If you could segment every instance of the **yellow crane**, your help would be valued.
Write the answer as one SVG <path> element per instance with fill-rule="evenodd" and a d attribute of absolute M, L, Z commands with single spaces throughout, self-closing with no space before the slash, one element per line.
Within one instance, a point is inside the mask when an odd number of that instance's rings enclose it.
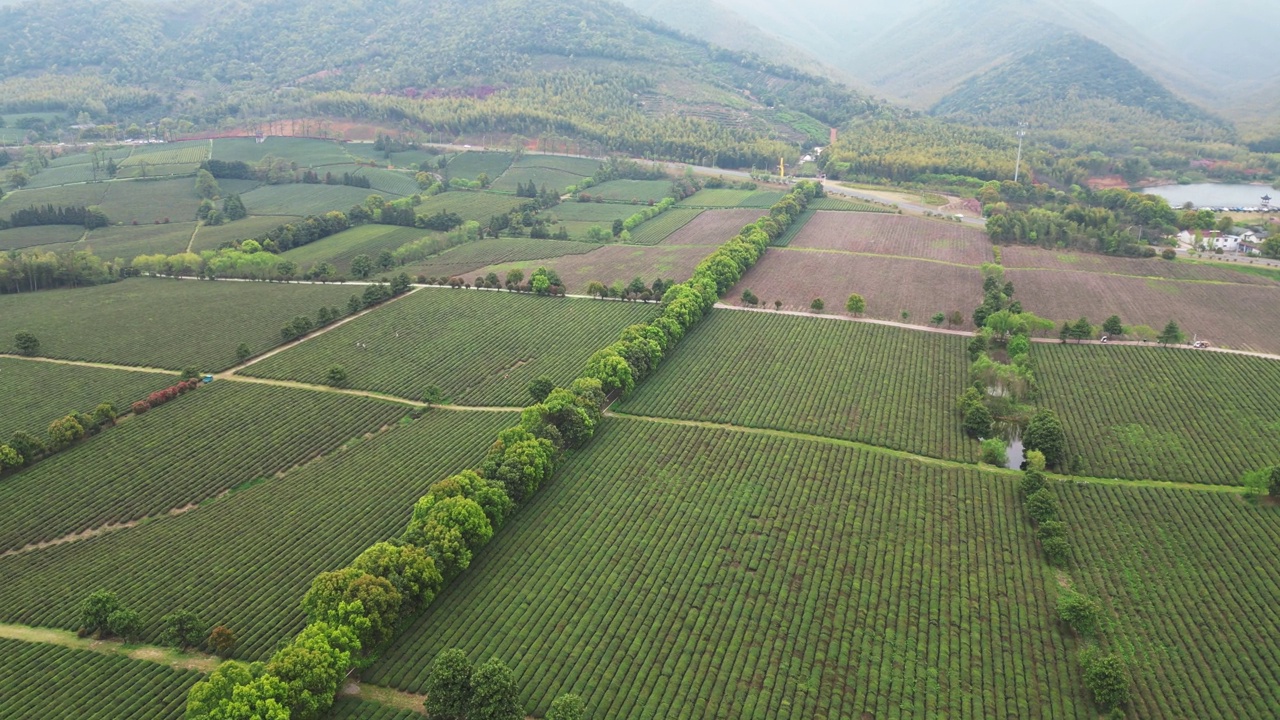
<path fill-rule="evenodd" d="M 780 158 L 779 171 L 779 178 L 786 178 L 785 167 L 785 158 Z"/>

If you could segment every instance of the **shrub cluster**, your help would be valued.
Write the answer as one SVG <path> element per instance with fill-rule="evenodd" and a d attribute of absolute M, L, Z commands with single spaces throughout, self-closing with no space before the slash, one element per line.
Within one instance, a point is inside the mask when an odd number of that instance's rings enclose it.
<path fill-rule="evenodd" d="M 371 663 L 379 646 L 390 639 L 396 626 L 429 605 L 444 584 L 468 568 L 475 551 L 484 546 L 517 508 L 527 502 L 552 474 L 563 453 L 588 444 L 602 420 L 608 392 L 631 390 L 763 253 L 765 249 L 821 191 L 820 185 L 801 181 L 766 217 L 747 228 L 700 264 L 689 282 L 673 286 L 665 293 L 663 314 L 651 323 L 627 327 L 618 342 L 592 357 L 585 372 L 567 388 L 553 388 L 544 399 L 524 409 L 519 424 L 501 432 L 479 467 L 436 482 L 416 503 L 402 537 L 370 547 L 348 567 L 318 575 L 302 602 L 310 624 L 266 664 L 226 663 L 189 691 L 187 713 L 188 720 L 248 715 L 299 720 L 320 717 L 330 706 L 349 668 Z M 509 705 L 504 692 L 467 695 L 487 704 Z M 501 681 L 503 668 L 482 666 L 474 672 Z M 456 669 L 454 685 L 471 684 L 474 674 Z"/>
<path fill-rule="evenodd" d="M 199 388 L 202 382 L 196 378 L 192 378 L 165 389 L 151 393 L 146 399 L 135 402 L 131 405 L 132 412 L 136 415 L 140 415 L 151 409 L 164 404 L 188 392 Z"/>
<path fill-rule="evenodd" d="M 16 431 L 7 443 L 0 443 L 0 475 L 34 463 L 68 448 L 83 439 L 97 434 L 104 428 L 115 424 L 119 413 L 111 403 L 101 403 L 91 413 L 73 412 L 52 422 L 48 427 L 44 439 L 23 431 Z"/>
<path fill-rule="evenodd" d="M 629 232 L 645 222 L 654 218 L 675 206 L 677 200 L 671 196 L 663 199 L 655 205 L 650 206 L 634 214 L 621 222 L 624 231 Z"/>

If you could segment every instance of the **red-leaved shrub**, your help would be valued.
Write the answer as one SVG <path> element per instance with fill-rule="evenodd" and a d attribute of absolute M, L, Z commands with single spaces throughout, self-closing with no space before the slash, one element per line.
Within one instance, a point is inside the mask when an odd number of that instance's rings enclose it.
<path fill-rule="evenodd" d="M 145 401 L 137 401 L 131 404 L 131 410 L 135 415 L 139 415 L 143 414 L 151 408 L 151 405 Z"/>

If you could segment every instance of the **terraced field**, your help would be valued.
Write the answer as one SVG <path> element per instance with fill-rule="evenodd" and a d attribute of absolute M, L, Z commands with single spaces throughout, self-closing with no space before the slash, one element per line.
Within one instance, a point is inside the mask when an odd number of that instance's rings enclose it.
<path fill-rule="evenodd" d="M 569 186 L 576 185 L 596 172 L 600 166 L 599 162 L 591 159 L 541 155 L 523 155 L 493 184 L 493 189 L 504 192 L 515 192 L 519 186 L 533 181 L 540 190 L 544 187 L 553 192 L 561 192 Z"/>
<path fill-rule="evenodd" d="M 317 168 L 348 163 L 352 160 L 341 143 L 313 139 L 270 136 L 260 143 L 254 138 L 217 139 L 213 141 L 212 159 L 226 161 L 241 161 L 255 165 L 269 154 L 296 162 L 303 167 Z"/>
<path fill-rule="evenodd" d="M 78 245 L 77 249 L 90 250 L 100 258 L 109 259 L 119 258 L 127 262 L 140 255 L 164 254 L 169 255 L 185 252 L 197 227 L 196 222 L 175 222 L 168 224 L 155 224 L 123 225 L 97 229 L 89 233 L 85 240 Z"/>
<path fill-rule="evenodd" d="M 238 344 L 247 343 L 253 353 L 260 353 L 282 343 L 281 328 L 299 314 L 315 319 L 321 306 L 345 308 L 348 298 L 360 291 L 351 287 L 191 281 L 141 278 L 95 287 L 0 296 L 0 347 L 9 352 L 14 334 L 25 331 L 36 332 L 44 357 L 180 370 L 191 365 L 202 371 L 219 371 L 235 364 Z"/>
<path fill-rule="evenodd" d="M 976 443 L 966 438 L 952 407 L 967 383 L 968 367 L 964 337 L 920 333 L 899 328 L 770 314 L 717 310 L 690 334 L 660 370 L 616 409 L 627 414 L 721 423 L 804 433 L 867 443 L 935 457 L 976 460 Z"/>
<path fill-rule="evenodd" d="M 649 247 L 626 245 L 605 245 L 589 253 L 558 258 L 541 263 L 558 272 L 570 293 L 583 294 L 592 281 L 599 281 L 609 285 L 619 282 L 626 284 L 636 277 L 641 277 L 647 284 L 660 277 L 681 282 L 689 278 L 698 264 L 709 254 L 709 248 L 702 246 L 665 247 L 661 246 Z M 481 268 L 478 273 L 496 272 L 502 277 L 510 269 L 520 268 L 528 272 L 530 263 L 510 262 Z"/>
<path fill-rule="evenodd" d="M 85 233 L 85 228 L 77 225 L 48 225 L 40 226 L 24 227 L 0 230 L 0 251 L 31 248 L 44 245 L 76 243 Z"/>
<path fill-rule="evenodd" d="M 436 384 L 453 403 L 467 405 L 523 406 L 531 402 L 526 389 L 529 382 L 545 374 L 564 386 L 576 378 L 592 353 L 611 343 L 625 327 L 652 318 L 658 310 L 654 305 L 558 299 L 508 293 L 439 289 L 424 289 L 310 341 L 242 370 L 243 375 L 324 384 L 328 368 L 338 364 L 346 370 L 350 387 L 389 393 L 417 400 L 428 386 Z"/>
<path fill-rule="evenodd" d="M 1280 541 L 1280 514 L 1275 506 L 1252 507 L 1239 496 L 1135 487 L 1058 484 L 1054 489 L 1070 527 L 1083 530 L 1073 534 L 1073 576 L 1080 589 L 1102 600 L 1109 650 L 1123 655 L 1134 687 L 1129 717 L 1223 718 L 1273 717 L 1280 713 L 1280 666 L 1275 639 L 1280 637 L 1280 623 L 1274 613 L 1261 611 L 1280 600 L 1280 573 L 1272 552 Z"/>
<path fill-rule="evenodd" d="M 590 229 L 596 225 L 610 231 L 615 220 L 624 220 L 637 212 L 641 207 L 614 203 L 591 203 L 567 202 L 542 212 L 540 216 L 558 227 L 562 225 L 575 240 L 585 240 Z"/>
<path fill-rule="evenodd" d="M 1235 486 L 1246 472 L 1280 463 L 1280 362 L 1249 357 L 1160 348 L 1054 344 L 1035 347 L 1042 404 L 1058 412 L 1067 433 L 1070 459 L 1078 456 L 1081 472 L 1093 476 L 1150 479 Z"/>
<path fill-rule="evenodd" d="M 611 202 L 628 203 L 640 203 L 657 202 L 671 194 L 671 182 L 667 180 L 613 180 L 590 188 L 585 191 L 593 198 L 599 197 Z"/>
<path fill-rule="evenodd" d="M 153 720 L 180 720 L 184 714 L 188 690 L 202 677 L 195 671 L 173 669 L 159 664 L 91 651 L 0 638 L 0 673 L 5 679 L 5 692 L 0 695 L 0 716 L 14 720 L 34 720 L 46 718 L 75 718 L 85 720 L 132 720 L 138 718 Z"/>
<path fill-rule="evenodd" d="M 375 261 L 381 251 L 392 251 L 407 243 L 435 233 L 421 229 L 380 225 L 363 225 L 288 251 L 280 256 L 298 264 L 299 268 L 305 270 L 320 262 L 331 262 L 337 269 L 338 274 L 345 275 L 349 273 L 351 262 L 357 255 L 365 254 Z M 401 272 L 401 268 L 396 268 L 395 273 Z"/>
<path fill-rule="evenodd" d="M 449 160 L 447 168 L 448 176 L 452 178 L 463 178 L 469 180 L 474 180 L 482 173 L 487 175 L 490 180 L 497 180 L 512 164 L 514 157 L 511 153 L 499 152 L 470 151 L 458 154 Z"/>
<path fill-rule="evenodd" d="M 154 642 L 160 634 L 160 618 L 176 608 L 189 609 L 211 624 L 225 624 L 239 635 L 238 657 L 262 660 L 273 652 L 278 641 L 299 631 L 305 621 L 299 602 L 316 574 L 346 565 L 371 544 L 400 534 L 412 506 L 430 484 L 479 462 L 498 431 L 518 421 L 513 413 L 433 411 L 412 424 L 401 426 L 280 477 L 266 480 L 192 511 L 82 541 L 0 558 L 0 620 L 75 629 L 78 605 L 85 595 L 98 588 L 116 591 L 123 603 L 142 614 L 144 640 Z"/>
<path fill-rule="evenodd" d="M 130 522 L 206 501 L 220 494 L 311 459 L 350 439 L 397 421 L 407 413 L 402 405 L 349 396 L 245 383 L 219 382 L 168 402 L 0 482 L 0 500 L 8 510 L 0 520 L 0 553 L 108 525 Z"/>
<path fill-rule="evenodd" d="M 1109 274 L 1172 279 L 1251 284 L 1274 286 L 1280 283 L 1276 278 L 1250 274 L 1245 266 L 1235 267 L 1226 263 L 1193 262 L 1182 260 L 1172 262 L 1159 258 L 1141 259 L 1114 257 L 1096 254 L 1061 252 L 1032 247 L 1010 246 L 1002 249 L 1002 264 L 1009 269 L 1038 269 Z"/>
<path fill-rule="evenodd" d="M 823 299 L 828 314 L 843 314 L 846 299 L 853 293 L 861 294 L 867 302 L 866 317 L 902 322 L 902 311 L 908 312 L 907 322 L 925 326 L 936 312 L 948 314 L 958 310 L 966 319 L 962 329 L 971 329 L 970 312 L 982 302 L 982 278 L 979 268 L 917 260 L 788 248 L 770 248 L 763 259 L 743 276 L 724 302 L 740 304 L 743 291 L 749 289 L 768 307 L 772 308 L 775 301 L 781 301 L 783 310 L 808 311 L 813 299 Z M 1018 296 L 1026 302 L 1023 287 L 1017 284 Z M 1027 309 L 1036 311 L 1030 302 Z"/>
<path fill-rule="evenodd" d="M 583 694 L 590 718 L 858 718 L 957 717 L 1092 718 L 1097 714 L 1079 698 L 1073 642 L 1062 637 L 1052 619 L 1052 571 L 1040 561 L 1011 478 L 935 467 L 827 443 L 611 418 L 586 450 L 574 455 L 556 477 L 364 676 L 375 683 L 421 692 L 430 659 L 442 648 L 460 647 L 474 659 L 499 657 L 514 669 L 525 709 L 539 716 L 562 691 Z"/>
<path fill-rule="evenodd" d="M 920 258 L 973 266 L 995 262 L 990 241 L 983 231 L 954 223 L 902 215 L 855 213 L 818 212 L 789 245 L 790 247 Z"/>
<path fill-rule="evenodd" d="M 587 253 L 599 249 L 598 245 L 579 242 L 521 238 L 487 238 L 450 249 L 424 262 L 405 266 L 400 269 L 411 274 L 429 277 L 456 277 L 473 278 L 476 271 L 487 266 L 502 263 L 530 263 L 524 274 L 528 277 L 536 268 L 533 262 Z"/>
<path fill-rule="evenodd" d="M 632 244 L 652 246 L 660 244 L 674 233 L 682 229 L 701 215 L 703 211 L 699 209 L 685 208 L 672 208 L 639 226 L 631 232 Z"/>
<path fill-rule="evenodd" d="M 242 200 L 252 215 L 287 215 L 296 216 L 317 215 L 336 210 L 345 212 L 354 205 L 363 204 L 370 194 L 377 194 L 369 189 L 337 185 L 333 186 L 318 184 L 287 184 L 264 186 L 243 195 Z"/>
<path fill-rule="evenodd" d="M 432 215 L 441 211 L 456 213 L 466 220 L 473 220 L 484 223 L 493 215 L 504 215 L 528 202 L 528 199 L 488 192 L 448 192 L 443 194 L 428 198 L 415 210 L 420 215 Z"/>
<path fill-rule="evenodd" d="M 209 141 L 188 141 L 153 145 L 134 146 L 130 154 L 118 163 L 117 178 L 139 178 L 175 175 L 194 175 L 201 162 L 209 159 L 210 145 Z"/>
<path fill-rule="evenodd" d="M 682 207 L 709 209 L 742 208 L 767 209 L 784 197 L 783 191 L 767 190 L 750 191 L 744 190 L 718 189 L 710 189 L 701 191 L 677 204 Z"/>
<path fill-rule="evenodd" d="M 1100 273 L 1068 273 L 1052 270 L 1013 269 L 1006 271 L 1005 278 L 1015 284 L 1018 297 L 1027 310 L 1058 322 L 1088 317 L 1097 325 L 1111 315 L 1119 315 L 1126 323 L 1147 325 L 1158 330 L 1174 319 L 1188 336 L 1210 341 L 1216 346 L 1275 354 L 1280 352 L 1280 314 L 1241 309 L 1280 307 L 1280 285 L 1260 284 L 1252 280 L 1241 283 L 1218 283 L 1125 276 Z"/>
<path fill-rule="evenodd" d="M 0 390 L 6 398 L 4 415 L 0 417 L 0 440 L 7 440 L 14 431 L 21 430 L 38 435 L 43 434 L 49 423 L 74 410 L 89 413 L 100 403 L 110 402 L 121 412 L 126 411 L 130 403 L 174 384 L 176 377 L 171 374 L 135 372 L 76 366 L 18 359 L 0 358 Z"/>
<path fill-rule="evenodd" d="M 293 216 L 267 216 L 265 217 L 248 217 L 238 221 L 217 226 L 201 226 L 196 233 L 192 250 L 197 253 L 218 248 L 224 243 L 257 237 L 283 224 L 301 219 Z"/>
<path fill-rule="evenodd" d="M 708 247 L 708 252 L 731 239 L 747 225 L 759 220 L 762 215 L 761 211 L 753 209 L 738 209 L 734 210 L 718 210 L 700 211 L 696 219 L 688 223 L 661 242 L 662 246 L 700 245 Z M 660 222 L 664 216 L 660 216 L 649 222 Z M 674 209 L 668 212 L 689 212 L 679 209 Z"/>

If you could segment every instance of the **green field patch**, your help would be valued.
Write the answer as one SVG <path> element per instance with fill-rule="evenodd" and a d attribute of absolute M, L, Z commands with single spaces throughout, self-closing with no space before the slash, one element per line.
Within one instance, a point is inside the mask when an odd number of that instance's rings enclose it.
<path fill-rule="evenodd" d="M 1057 411 L 1066 429 L 1069 461 L 1078 463 L 1084 475 L 1227 485 L 1237 485 L 1243 473 L 1280 463 L 1280 437 L 1267 428 L 1275 422 L 1280 401 L 1280 363 L 1246 356 L 1137 347 L 1037 345 L 1034 351 L 1041 394 L 1039 404 Z"/>
<path fill-rule="evenodd" d="M 76 164 L 45 168 L 30 178 L 27 188 L 34 189 L 50 187 L 74 183 L 82 183 L 107 179 L 105 168 L 100 168 L 96 177 L 90 164 Z"/>
<path fill-rule="evenodd" d="M 567 187 L 579 184 L 582 180 L 593 175 L 600 168 L 600 162 L 590 159 L 543 155 L 525 155 L 517 159 L 514 163 L 493 186 L 496 191 L 515 192 L 520 185 L 526 185 L 532 180 L 539 190 L 545 188 L 552 192 L 561 192 Z"/>
<path fill-rule="evenodd" d="M 109 183 L 98 183 L 49 188 L 25 189 L 6 193 L 0 201 L 0 216 L 7 220 L 9 215 L 15 211 L 34 206 L 52 205 L 57 206 L 84 206 L 101 205 L 104 201 Z M 112 222 L 122 218 L 111 217 Z"/>
<path fill-rule="evenodd" d="M 313 168 L 348 163 L 352 160 L 339 142 L 304 138 L 276 137 L 272 136 L 259 142 L 254 138 L 240 138 L 218 139 L 213 141 L 212 159 L 230 162 L 240 161 L 254 166 L 269 154 L 296 162 L 300 166 Z"/>
<path fill-rule="evenodd" d="M 376 400 L 265 385 L 219 381 L 142 414 L 0 482 L 0 501 L 8 510 L 0 520 L 0 552 L 111 524 L 126 523 L 201 502 L 261 476 L 268 476 L 331 450 L 352 436 L 374 431 L 406 414 L 403 406 Z"/>
<path fill-rule="evenodd" d="M 416 276 L 443 278 L 462 276 L 471 280 L 475 271 L 490 265 L 512 262 L 531 262 L 587 253 L 597 249 L 597 245 L 578 242 L 527 238 L 487 238 L 450 249 L 423 262 L 404 266 L 401 270 Z M 505 273 L 501 279 L 505 283 Z"/>
<path fill-rule="evenodd" d="M 590 283 L 597 281 L 609 285 L 617 283 L 627 284 L 633 279 L 639 277 L 647 284 L 658 278 L 680 282 L 691 278 L 694 268 L 710 253 L 706 246 L 649 247 L 632 245 L 609 244 L 600 246 L 588 253 L 563 256 L 543 263 L 508 262 L 481 268 L 479 274 L 494 272 L 503 277 L 512 269 L 524 270 L 526 277 L 540 264 L 559 273 L 568 293 L 585 294 Z"/>
<path fill-rule="evenodd" d="M 721 189 L 704 189 L 679 202 L 677 206 L 700 208 L 732 208 L 737 207 L 751 195 L 753 191 L 736 190 L 719 188 Z"/>
<path fill-rule="evenodd" d="M 202 371 L 218 371 L 236 364 L 236 348 L 245 342 L 256 355 L 282 343 L 281 328 L 299 314 L 315 319 L 321 306 L 345 309 L 348 297 L 361 291 L 356 287 L 226 282 L 140 278 L 94 287 L 0 296 L 0 347 L 8 351 L 16 332 L 33 331 L 41 342 L 41 355 L 54 358 L 162 368 L 176 371 L 192 365 Z"/>
<path fill-rule="evenodd" d="M 807 207 L 811 210 L 828 211 L 843 211 L 889 213 L 895 212 L 893 209 L 883 206 L 832 195 L 811 200 Z"/>
<path fill-rule="evenodd" d="M 455 191 L 427 198 L 414 210 L 420 215 L 433 215 L 442 211 L 452 212 L 460 216 L 465 220 L 475 220 L 483 224 L 492 216 L 506 214 L 528 202 L 528 199 L 494 193 L 483 192 Z"/>
<path fill-rule="evenodd" d="M 178 608 L 191 610 L 211 624 L 225 623 L 240 636 L 236 656 L 265 661 L 279 641 L 298 632 L 306 621 L 299 602 L 317 574 L 347 565 L 369 545 L 400 535 L 411 507 L 431 483 L 479 463 L 499 430 L 519 422 L 516 413 L 433 411 L 412 424 L 399 425 L 351 448 L 180 515 L 164 517 L 126 530 L 0 559 L 0 620 L 71 629 L 77 628 L 77 607 L 86 594 L 100 588 L 117 592 L 124 604 L 142 614 L 144 641 L 157 641 L 162 616 Z M 319 431 L 326 421 L 291 422 L 286 415 L 302 410 L 307 401 L 287 400 L 275 425 L 255 429 L 296 442 Z M 235 449 L 192 456 L 190 462 L 233 462 L 238 453 Z M 171 442 L 153 450 L 173 460 L 189 452 Z M 180 406 L 204 389 L 160 409 L 194 410 Z M 200 435 L 198 414 L 188 424 L 192 435 Z M 311 393 L 313 401 L 326 395 Z"/>
<path fill-rule="evenodd" d="M 180 670 L 156 663 L 88 650 L 73 649 L 45 643 L 33 643 L 0 638 L 0 673 L 5 678 L 6 690 L 0 697 L 0 716 L 14 720 L 66 718 L 93 718 L 97 720 L 181 720 L 184 716 L 188 691 L 202 676 L 194 670 Z"/>
<path fill-rule="evenodd" d="M 772 244 L 778 247 L 784 247 L 788 246 L 798 237 L 805 227 L 817 214 L 817 209 L 805 209 L 793 222 L 782 235 L 777 238 Z"/>
<path fill-rule="evenodd" d="M 196 222 L 177 222 L 168 224 L 119 225 L 90 231 L 78 248 L 91 251 L 100 258 L 109 259 L 119 258 L 127 262 L 140 255 L 164 254 L 169 255 L 185 252 L 197 227 Z"/>
<path fill-rule="evenodd" d="M 1107 622 L 1104 649 L 1124 656 L 1134 692 L 1128 715 L 1147 718 L 1222 718 L 1271 717 L 1280 705 L 1280 668 L 1275 661 L 1275 638 L 1280 638 L 1280 623 L 1275 614 L 1259 610 L 1273 604 L 1280 581 L 1280 567 L 1274 560 L 1274 550 L 1280 542 L 1280 514 L 1274 506 L 1256 506 L 1233 494 L 1170 491 L 1152 488 L 1063 483 L 1053 486 L 1071 534 L 1073 576 L 1079 589 L 1099 599 Z"/>
<path fill-rule="evenodd" d="M 600 197 L 610 202 L 633 203 L 641 203 L 658 202 L 671 194 L 671 182 L 667 180 L 613 180 L 590 188 L 583 191 L 593 197 Z"/>
<path fill-rule="evenodd" d="M 425 150 L 409 150 L 387 154 L 385 151 L 374 149 L 374 143 L 368 142 L 347 142 L 341 146 L 349 155 L 360 160 L 371 161 L 381 165 L 387 165 L 397 168 L 408 168 L 412 166 L 420 166 L 425 162 L 431 171 L 436 169 L 440 154 L 434 154 Z"/>
<path fill-rule="evenodd" d="M 380 225 L 363 225 L 285 252 L 280 257 L 298 263 L 299 268 L 305 270 L 320 262 L 331 262 L 337 269 L 338 274 L 349 274 L 351 260 L 362 253 L 376 261 L 380 252 L 394 250 L 407 243 L 435 233 L 421 229 Z M 383 275 L 392 271 L 377 271 Z M 400 269 L 395 267 L 394 272 L 399 273 Z"/>
<path fill-rule="evenodd" d="M 105 196 L 100 204 L 102 209 L 113 223 L 129 224 L 135 220 L 142 224 L 153 223 L 158 220 L 162 221 L 167 218 L 172 222 L 195 221 L 200 199 L 195 190 L 194 180 L 189 178 L 166 180 L 113 181 L 105 184 L 106 190 Z"/>
<path fill-rule="evenodd" d="M 500 152 L 468 151 L 456 155 L 449 160 L 447 166 L 447 174 L 449 178 L 460 178 L 468 180 L 474 180 L 482 173 L 488 176 L 491 181 L 498 179 L 512 164 L 514 157 L 510 152 Z"/>
<path fill-rule="evenodd" d="M 460 647 L 475 661 L 498 657 L 513 669 L 525 711 L 542 716 L 555 696 L 568 691 L 583 695 L 589 717 L 622 720 L 691 716 L 737 719 L 911 717 L 926 706 L 943 717 L 1091 718 L 1097 714 L 1082 698 L 1071 645 L 1053 618 L 1052 570 L 1040 560 L 1012 478 L 941 468 L 834 444 L 612 418 L 607 420 L 590 446 L 574 454 L 542 490 L 475 559 L 470 570 L 446 589 L 364 676 L 367 681 L 421 693 L 431 659 L 443 648 Z M 1000 687 L 1001 693 L 977 694 L 982 686 Z"/>
<path fill-rule="evenodd" d="M 116 179 L 194 174 L 202 162 L 209 159 L 209 141 L 188 141 L 184 142 L 134 146 L 129 156 L 119 161 Z"/>
<path fill-rule="evenodd" d="M 326 166 L 319 174 L 322 179 L 328 174 L 332 174 L 336 182 L 340 181 L 344 173 L 349 173 L 369 180 L 372 187 L 366 190 L 372 194 L 380 194 L 392 199 L 414 195 L 422 191 L 413 175 L 409 173 L 351 164 L 347 165 Z"/>
<path fill-rule="evenodd" d="M 258 237 L 283 224 L 293 222 L 302 219 L 294 216 L 251 216 L 241 220 L 214 226 L 202 225 L 196 232 L 192 250 L 197 253 L 218 248 L 226 243 Z"/>
<path fill-rule="evenodd" d="M 369 189 L 338 185 L 332 186 L 320 184 L 285 184 L 264 186 L 242 195 L 242 200 L 252 215 L 318 215 L 334 210 L 345 212 L 355 205 L 362 205 L 370 195 L 376 193 Z"/>
<path fill-rule="evenodd" d="M 452 403 L 466 405 L 523 406 L 531 402 L 526 385 L 544 374 L 563 387 L 576 378 L 591 355 L 614 340 L 625 327 L 653 318 L 657 306 L 558 299 L 509 293 L 437 289 L 424 289 L 287 351 L 244 369 L 243 374 L 265 378 L 323 383 L 329 366 L 340 365 L 347 371 L 349 387 L 418 400 L 429 385 L 438 386 Z"/>
<path fill-rule="evenodd" d="M 423 716 L 419 709 L 412 710 L 395 708 L 374 702 L 352 697 L 339 697 L 334 704 L 333 708 L 326 716 L 326 720 L 421 720 Z"/>
<path fill-rule="evenodd" d="M 46 225 L 15 228 L 0 231 L 0 251 L 30 248 L 38 246 L 77 242 L 85 233 L 84 226 L 62 225 Z"/>
<path fill-rule="evenodd" d="M 657 245 L 698 218 L 704 211 L 694 208 L 673 208 L 644 223 L 631 232 L 631 243 L 639 245 Z"/>
<path fill-rule="evenodd" d="M 735 424 L 746 427 L 783 430 L 857 441 L 940 458 L 976 460 L 976 444 L 965 437 L 953 404 L 967 383 L 968 367 L 962 338 L 882 326 L 781 315 L 718 310 L 691 332 L 663 368 L 617 408 L 628 414 Z"/>
<path fill-rule="evenodd" d="M 0 418 L 0 441 L 7 441 L 14 431 L 22 430 L 42 436 L 49 423 L 74 411 L 89 413 L 100 403 L 108 402 L 124 413 L 130 403 L 144 398 L 150 393 L 173 385 L 177 378 L 171 374 L 149 373 L 75 366 L 35 361 L 0 358 L 0 385 L 6 398 L 4 414 Z"/>

